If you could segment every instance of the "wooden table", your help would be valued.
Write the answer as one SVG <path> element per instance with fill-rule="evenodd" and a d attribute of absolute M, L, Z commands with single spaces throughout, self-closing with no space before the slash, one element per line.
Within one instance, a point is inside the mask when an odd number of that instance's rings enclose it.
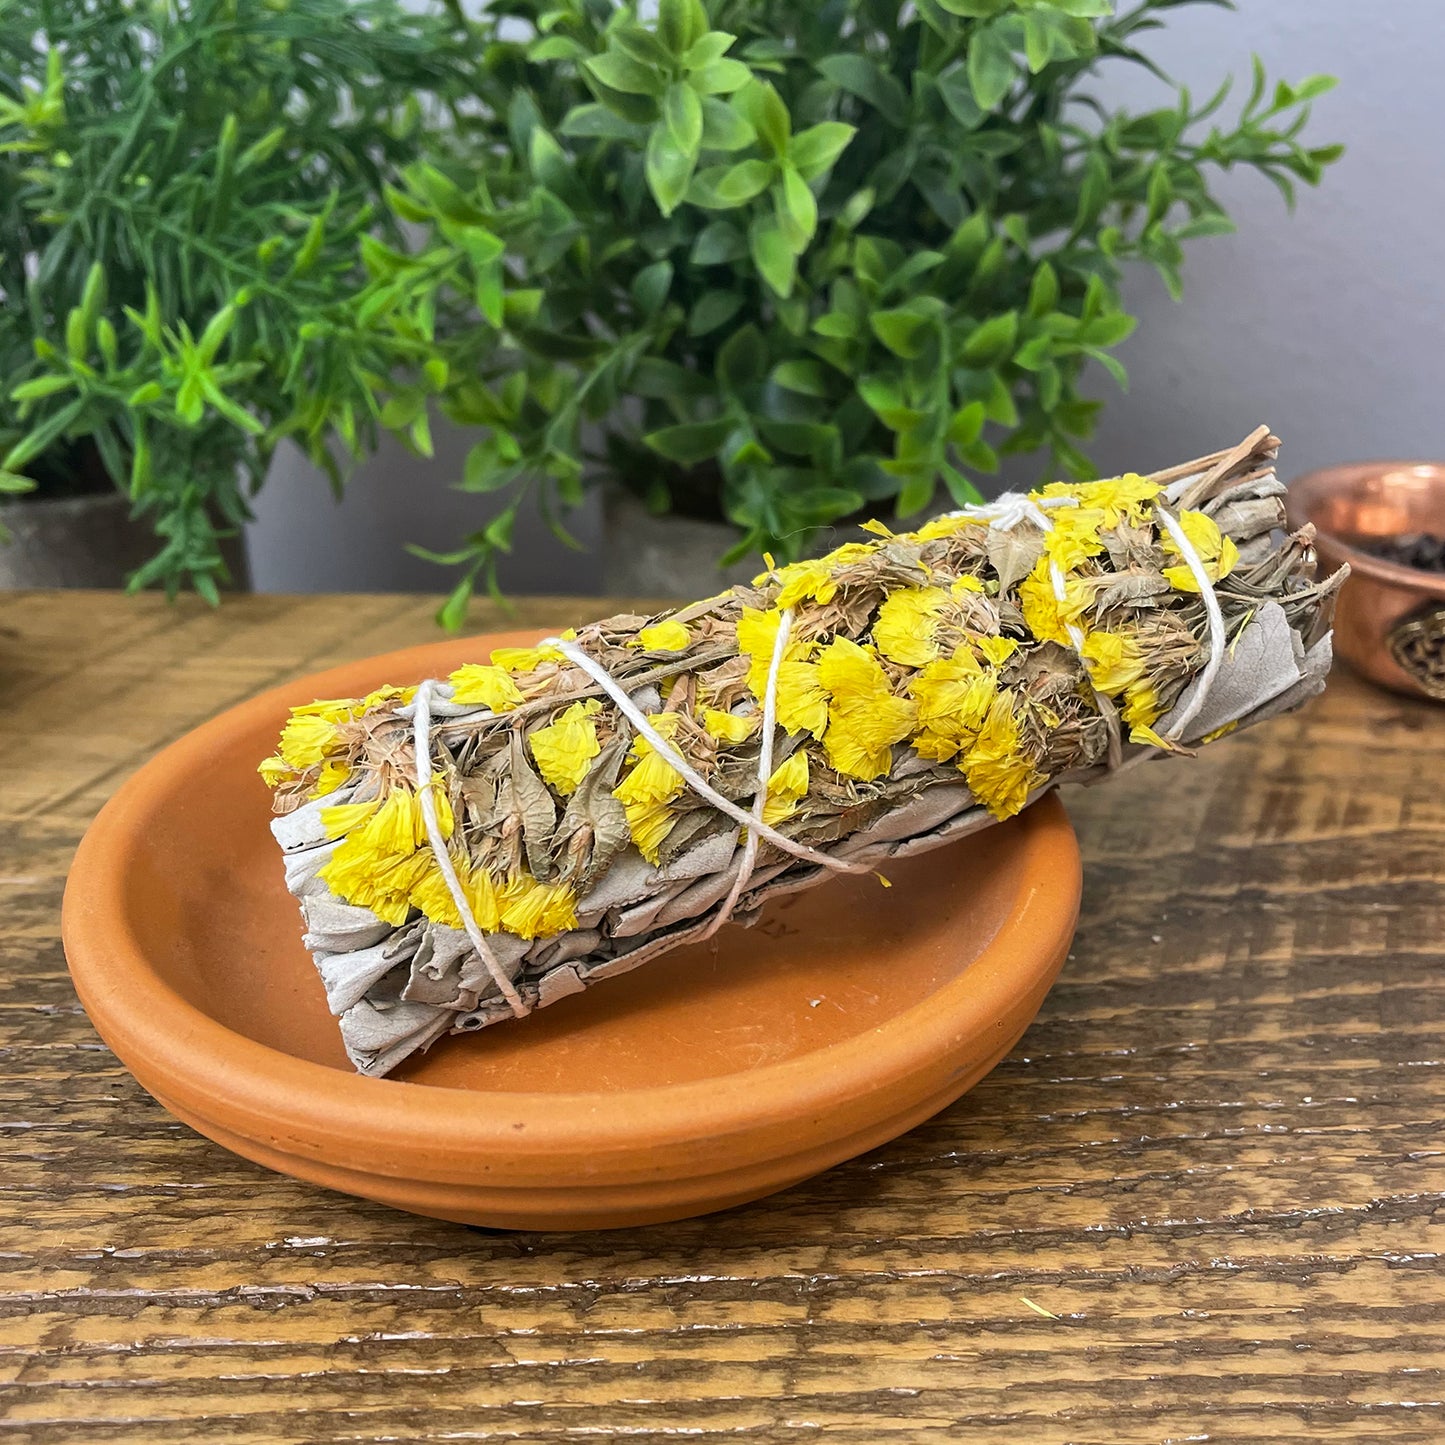
<path fill-rule="evenodd" d="M 77 838 L 108 794 L 147 755 L 218 710 L 304 669 L 434 636 L 426 599 L 237 597 L 219 610 L 97 593 L 0 596 L 0 740 L 3 1158 L 0 1180 L 0 1433 L 19 1442 L 646 1441 L 1052 1442 L 1445 1440 L 1445 1290 L 1436 1217 L 1445 1201 L 1445 712 L 1368 689 L 1345 674 L 1306 712 L 1070 798 L 1088 877 L 1078 944 L 1040 1018 L 1008 1061 L 960 1103 L 894 1144 L 765 1202 L 710 1218 L 601 1236 L 491 1234 L 410 1217 L 263 1172 L 178 1125 L 141 1091 L 92 1032 L 71 991 L 57 933 L 62 882 Z M 523 601 L 519 622 L 545 626 L 576 618 L 576 599 Z M 504 620 L 478 607 L 478 628 Z"/>

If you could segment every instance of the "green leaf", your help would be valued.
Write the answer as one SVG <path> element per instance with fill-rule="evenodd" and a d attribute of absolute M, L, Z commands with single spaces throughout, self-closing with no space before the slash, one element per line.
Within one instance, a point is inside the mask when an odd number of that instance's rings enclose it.
<path fill-rule="evenodd" d="M 820 316 L 813 324 L 813 328 L 818 334 L 829 338 L 847 340 L 858 336 L 859 327 L 853 316 L 843 312 L 833 311 Z"/>
<path fill-rule="evenodd" d="M 988 24 L 975 31 L 970 40 L 967 58 L 967 71 L 974 97 L 981 109 L 987 112 L 993 112 L 1008 94 L 1017 74 L 1015 62 L 1000 28 L 993 24 Z"/>
<path fill-rule="evenodd" d="M 127 398 L 125 404 L 127 408 L 134 411 L 154 404 L 164 398 L 165 392 L 160 383 L 152 380 L 139 385 Z"/>
<path fill-rule="evenodd" d="M 663 113 L 673 142 L 678 150 L 688 155 L 695 155 L 702 140 L 704 119 L 701 100 L 696 91 L 683 82 L 673 82 L 664 95 Z"/>
<path fill-rule="evenodd" d="M 985 420 L 985 411 L 982 401 L 975 400 L 960 408 L 951 419 L 948 430 L 948 438 L 955 446 L 966 447 L 971 445 L 979 439 Z"/>
<path fill-rule="evenodd" d="M 665 76 L 632 58 L 614 51 L 609 51 L 584 61 L 584 68 L 597 80 L 610 89 L 626 94 L 649 96 L 660 96 L 668 85 Z"/>
<path fill-rule="evenodd" d="M 651 316 L 658 312 L 666 300 L 673 279 L 673 268 L 670 261 L 660 260 L 644 268 L 635 276 L 630 289 L 633 298 L 644 315 Z"/>
<path fill-rule="evenodd" d="M 69 375 L 48 375 L 35 378 L 18 385 L 11 390 L 10 397 L 13 401 L 23 403 L 42 399 L 73 388 L 75 384 L 74 378 Z"/>
<path fill-rule="evenodd" d="M 746 237 L 738 227 L 727 221 L 718 220 L 709 223 L 697 234 L 690 256 L 692 263 L 699 266 L 725 264 L 741 259 L 749 253 Z"/>
<path fill-rule="evenodd" d="M 714 421 L 687 423 L 666 427 L 648 434 L 643 439 L 647 446 L 668 460 L 687 466 L 694 465 L 716 455 L 733 429 L 733 424 L 729 419 L 721 418 Z"/>
<path fill-rule="evenodd" d="M 436 619 L 439 625 L 450 632 L 457 632 L 461 630 L 465 622 L 469 603 L 474 589 L 474 574 L 469 574 L 458 583 L 436 615 Z"/>
<path fill-rule="evenodd" d="M 937 76 L 935 81 L 939 94 L 951 116 L 962 126 L 970 131 L 982 124 L 986 114 L 975 98 L 966 66 L 958 63 Z"/>
<path fill-rule="evenodd" d="M 733 333 L 719 350 L 716 365 L 717 378 L 725 389 L 734 393 L 739 393 L 760 382 L 766 373 L 768 358 L 767 346 L 757 326 L 749 323 Z"/>
<path fill-rule="evenodd" d="M 666 49 L 676 56 L 685 56 L 696 42 L 707 33 L 706 14 L 700 0 L 659 0 L 658 15 L 658 35 Z"/>
<path fill-rule="evenodd" d="M 791 133 L 791 123 L 787 107 L 773 86 L 765 81 L 754 80 L 739 91 L 734 102 L 740 112 L 751 125 L 765 149 L 775 156 L 787 155 Z"/>
<path fill-rule="evenodd" d="M 965 365 L 973 367 L 992 367 L 1010 355 L 1016 339 L 1019 319 L 1016 311 L 1010 311 L 1000 315 L 991 317 L 973 330 L 965 341 L 960 353 L 960 359 Z"/>
<path fill-rule="evenodd" d="M 483 530 L 483 537 L 488 546 L 504 552 L 511 552 L 516 512 L 515 503 L 494 518 Z"/>
<path fill-rule="evenodd" d="M 832 394 L 828 370 L 820 362 L 804 359 L 784 361 L 773 369 L 772 380 L 778 385 L 788 390 L 812 397 L 825 398 Z"/>
<path fill-rule="evenodd" d="M 1174 233 L 1175 239 L 1181 241 L 1190 239 L 1232 234 L 1238 229 L 1235 223 L 1226 216 L 1218 213 L 1205 213 L 1181 225 Z"/>
<path fill-rule="evenodd" d="M 468 492 L 481 493 L 493 492 L 507 485 L 515 477 L 515 468 L 506 465 L 500 455 L 495 441 L 491 438 L 475 444 L 469 449 L 464 463 L 462 488 Z"/>
<path fill-rule="evenodd" d="M 923 350 L 923 337 L 928 323 L 925 318 L 908 309 L 895 309 L 873 313 L 869 319 L 871 328 L 879 340 L 892 352 L 899 357 L 911 359 L 921 355 Z"/>
<path fill-rule="evenodd" d="M 688 198 L 693 203 L 715 209 L 730 209 L 743 205 L 766 189 L 776 171 L 772 163 L 754 158 L 727 166 L 714 167 L 698 174 Z"/>
<path fill-rule="evenodd" d="M 202 365 L 208 365 L 214 359 L 233 326 L 237 315 L 237 307 L 233 304 L 228 304 L 220 309 L 208 322 L 197 345 L 197 356 Z"/>
<path fill-rule="evenodd" d="M 900 432 L 913 428 L 927 419 L 927 413 L 908 404 L 896 378 L 875 376 L 860 378 L 856 383 L 856 391 L 869 408 L 891 431 Z"/>
<path fill-rule="evenodd" d="M 723 58 L 713 61 L 690 74 L 689 84 L 700 93 L 706 95 L 732 94 L 747 86 L 753 78 L 753 73 L 743 62 L 729 58 Z"/>
<path fill-rule="evenodd" d="M 817 62 L 816 69 L 839 88 L 869 104 L 882 118 L 895 127 L 902 127 L 907 123 L 909 106 L 907 95 L 899 81 L 868 57 L 855 54 L 839 54 L 826 57 Z"/>
<path fill-rule="evenodd" d="M 585 60 L 589 54 L 578 41 L 569 37 L 557 35 L 551 35 L 536 40 L 527 48 L 527 59 L 534 63 L 538 63 L 561 60 Z"/>
<path fill-rule="evenodd" d="M 1050 262 L 1044 261 L 1036 268 L 1031 284 L 1025 314 L 1034 319 L 1042 317 L 1053 311 L 1058 304 L 1060 289 L 1056 271 Z"/>
<path fill-rule="evenodd" d="M 703 127 L 701 144 L 703 149 L 726 151 L 733 151 L 745 148 L 754 142 L 755 136 L 751 126 L 729 104 L 709 95 L 702 100 Z"/>
<path fill-rule="evenodd" d="M 1081 234 L 1093 223 L 1108 200 L 1110 188 L 1110 169 L 1107 159 L 1101 151 L 1096 149 L 1090 152 L 1084 167 L 1073 226 L 1074 234 Z"/>
<path fill-rule="evenodd" d="M 683 67 L 690 71 L 701 69 L 718 59 L 722 58 L 736 41 L 736 36 L 722 31 L 709 31 L 701 36 L 682 54 Z"/>
<path fill-rule="evenodd" d="M 665 216 L 672 214 L 687 192 L 696 157 L 679 149 L 673 140 L 666 124 L 661 122 L 653 127 L 646 151 L 645 172 L 648 185 L 660 209 Z"/>
<path fill-rule="evenodd" d="M 855 127 L 834 121 L 825 121 L 808 128 L 794 137 L 790 150 L 790 159 L 804 179 L 811 181 L 822 175 L 832 167 L 857 132 Z"/>
<path fill-rule="evenodd" d="M 724 325 L 734 317 L 744 304 L 744 297 L 737 292 L 724 290 L 709 290 L 701 295 L 690 311 L 687 326 L 687 334 L 695 337 L 709 334 Z"/>
<path fill-rule="evenodd" d="M 569 110 L 558 127 L 559 134 L 572 138 L 638 141 L 647 133 L 645 126 L 620 116 L 604 106 L 596 103 L 588 103 L 576 106 Z M 422 216 L 408 219 L 425 219 L 424 211 Z"/>
<path fill-rule="evenodd" d="M 773 292 L 782 297 L 791 295 L 796 279 L 796 255 L 785 238 L 776 220 L 770 217 L 755 217 L 749 229 L 749 241 L 750 253 L 759 274 Z"/>
<path fill-rule="evenodd" d="M 780 204 L 777 208 L 779 224 L 795 253 L 801 255 L 816 231 L 818 215 L 816 199 L 808 185 L 792 166 L 784 166 L 780 195 Z"/>

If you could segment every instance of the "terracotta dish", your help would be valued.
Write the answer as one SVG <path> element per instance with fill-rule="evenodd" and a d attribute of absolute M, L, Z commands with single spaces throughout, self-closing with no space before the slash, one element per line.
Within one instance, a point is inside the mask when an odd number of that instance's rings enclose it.
<path fill-rule="evenodd" d="M 1347 562 L 1352 570 L 1341 591 L 1334 620 L 1336 651 L 1370 680 L 1398 691 L 1445 701 L 1445 574 L 1407 566 L 1364 550 L 1369 544 L 1418 533 L 1445 535 L 1445 463 L 1413 461 L 1375 461 L 1327 468 L 1301 476 L 1289 486 L 1288 507 L 1292 527 L 1312 523 L 1317 529 L 1316 546 L 1325 571 Z"/>
<path fill-rule="evenodd" d="M 600 1228 L 679 1218 L 755 1199 L 891 1139 L 957 1098 L 998 1063 L 1030 1023 L 1067 954 L 1081 894 L 1078 849 L 1062 806 L 1050 796 L 1009 822 L 893 868 L 887 890 L 874 879 L 844 878 L 778 901 L 755 929 L 728 927 L 709 945 L 686 948 L 517 1023 L 443 1041 L 388 1080 L 352 1073 L 309 957 L 268 824 L 268 792 L 255 772 L 292 704 L 440 675 L 501 645 L 535 642 L 531 633 L 438 643 L 332 669 L 263 694 L 213 720 L 160 753 L 119 790 L 82 840 L 65 893 L 63 936 L 76 988 L 97 1029 L 141 1083 L 173 1114 L 234 1152 L 288 1174 L 416 1212 L 474 1224 L 524 1228 Z"/>

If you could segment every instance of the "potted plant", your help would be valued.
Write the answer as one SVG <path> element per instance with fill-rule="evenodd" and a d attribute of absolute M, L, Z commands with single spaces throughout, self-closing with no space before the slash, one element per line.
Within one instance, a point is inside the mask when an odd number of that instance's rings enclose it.
<path fill-rule="evenodd" d="M 939 485 L 964 503 L 1003 453 L 1043 449 L 1062 474 L 1089 476 L 1086 442 L 1101 405 L 1080 391 L 1090 361 L 1126 380 L 1112 349 L 1133 329 L 1116 287 L 1123 266 L 1152 264 L 1177 296 L 1184 243 L 1233 228 L 1208 186 L 1213 169 L 1250 166 L 1290 194 L 1295 180 L 1313 184 L 1341 149 L 1300 140 L 1310 102 L 1333 84 L 1326 76 L 1270 88 L 1259 64 L 1241 110 L 1220 124 L 1229 85 L 1200 105 L 1182 90 L 1172 106 L 1140 114 L 1108 108 L 1097 71 L 1106 58 L 1150 64 L 1136 43 L 1183 0 L 1145 0 L 1118 11 L 1104 0 L 662 0 L 652 21 L 620 0 L 493 0 L 475 23 L 480 106 L 462 117 L 466 153 L 490 158 L 475 174 L 415 177 L 390 203 L 425 239 L 404 265 L 436 267 L 449 252 L 491 261 L 473 296 L 484 324 L 450 341 L 442 410 L 487 432 L 470 451 L 462 486 L 506 497 L 498 517 L 443 559 L 462 570 L 445 617 L 456 622 L 477 579 L 491 577 L 518 508 L 529 497 L 553 519 L 600 477 L 648 511 L 716 524 L 683 570 L 688 592 L 706 589 L 718 553 L 796 555 L 819 530 L 866 508 L 910 515 L 930 504 Z M 609 561 L 652 557 L 646 576 L 623 572 L 623 586 L 657 591 L 655 538 L 610 537 Z M 424 415 L 428 390 L 422 377 L 392 395 L 394 420 Z"/>
<path fill-rule="evenodd" d="M 18 586 L 70 581 L 190 584 L 212 599 L 230 571 L 225 554 L 279 440 L 292 437 L 339 483 L 344 454 L 361 455 L 375 442 L 392 376 L 401 370 L 436 389 L 446 378 L 437 329 L 470 316 L 449 268 L 468 264 L 450 253 L 399 293 L 389 259 L 404 242 L 401 224 L 382 198 L 404 165 L 452 146 L 455 113 L 475 92 L 472 38 L 452 11 L 417 13 L 389 0 L 99 0 L 84 6 L 13 0 L 0 14 L 0 380 L 0 518 L 17 536 L 0 554 L 0 578 Z M 430 447 L 424 414 L 405 423 L 412 446 Z"/>

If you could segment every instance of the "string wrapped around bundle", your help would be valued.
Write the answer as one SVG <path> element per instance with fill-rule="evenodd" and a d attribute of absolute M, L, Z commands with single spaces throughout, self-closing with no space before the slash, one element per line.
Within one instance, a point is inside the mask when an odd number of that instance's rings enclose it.
<path fill-rule="evenodd" d="M 947 843 L 1018 812 L 1049 788 L 1197 746 L 1293 707 L 1321 689 L 1330 662 L 1329 621 L 1340 576 L 1316 580 L 1310 529 L 1287 535 L 1274 437 L 1263 427 L 1235 448 L 1157 474 L 1049 487 L 939 517 L 906 534 L 875 523 L 821 559 L 771 566 L 754 583 L 653 617 L 618 615 L 530 647 L 499 649 L 443 678 L 295 708 L 261 774 L 274 789 L 275 831 L 311 951 L 351 1059 L 360 1072 L 382 1076 L 440 1037 L 522 1016 L 734 922 L 752 922 L 769 898 Z"/>

